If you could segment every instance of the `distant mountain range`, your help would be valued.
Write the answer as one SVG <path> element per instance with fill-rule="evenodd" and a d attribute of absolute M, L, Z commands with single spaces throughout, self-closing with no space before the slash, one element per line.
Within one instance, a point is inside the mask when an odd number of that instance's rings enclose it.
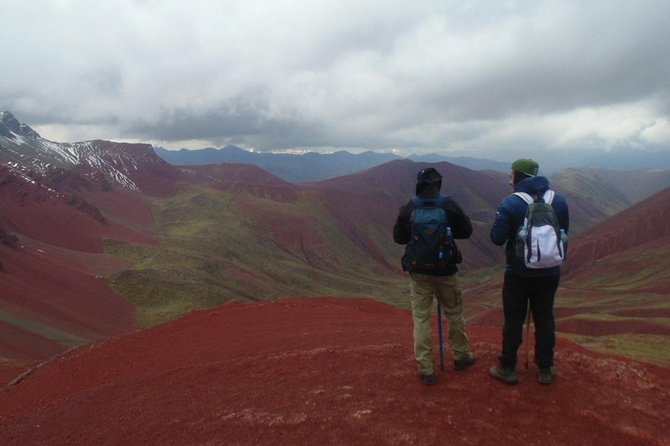
<path fill-rule="evenodd" d="M 370 151 L 356 154 L 345 151 L 330 153 L 309 152 L 302 154 L 259 152 L 245 150 L 236 146 L 227 146 L 221 149 L 209 148 L 194 150 L 181 149 L 177 151 L 173 151 L 158 147 L 154 149 L 160 157 L 173 164 L 185 166 L 192 165 L 218 163 L 233 163 L 254 164 L 287 181 L 297 183 L 322 180 L 345 175 L 383 164 L 390 161 L 405 158 L 389 153 L 381 153 Z M 491 160 L 465 157 L 448 157 L 437 155 L 424 155 L 407 158 L 417 162 L 449 162 L 475 170 L 497 170 L 506 173 L 510 164 Z"/>
<path fill-rule="evenodd" d="M 474 170 L 489 170 L 508 173 L 513 159 L 506 161 L 499 161 L 483 158 L 460 156 L 445 156 L 437 154 L 419 155 L 411 155 L 405 158 L 389 153 L 382 153 L 369 151 L 356 154 L 344 151 L 329 153 L 308 152 L 301 154 L 248 151 L 233 145 L 219 149 L 211 148 L 191 150 L 183 149 L 175 151 L 158 147 L 154 149 L 160 157 L 174 165 L 192 165 L 218 163 L 233 163 L 254 164 L 287 181 L 295 183 L 323 180 L 356 172 L 397 159 L 408 159 L 416 162 L 433 163 L 447 162 Z M 670 150 L 652 152 L 636 151 L 569 150 L 541 151 L 525 155 L 539 161 L 542 175 L 551 175 L 566 169 L 586 169 L 622 171 L 670 169 Z"/>

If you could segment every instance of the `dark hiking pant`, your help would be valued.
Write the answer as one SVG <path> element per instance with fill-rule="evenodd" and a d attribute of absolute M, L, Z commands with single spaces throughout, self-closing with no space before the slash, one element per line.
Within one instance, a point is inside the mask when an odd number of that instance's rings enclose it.
<path fill-rule="evenodd" d="M 505 274 L 502 293 L 504 318 L 502 352 L 499 358 L 501 366 L 509 368 L 515 368 L 517 363 L 517 351 L 522 342 L 523 328 L 527 313 L 527 306 L 529 301 L 535 328 L 535 361 L 539 368 L 547 368 L 553 366 L 553 362 L 555 339 L 555 324 L 553 312 L 554 297 L 560 280 L 560 276 L 547 276 L 521 277 L 508 270 Z"/>

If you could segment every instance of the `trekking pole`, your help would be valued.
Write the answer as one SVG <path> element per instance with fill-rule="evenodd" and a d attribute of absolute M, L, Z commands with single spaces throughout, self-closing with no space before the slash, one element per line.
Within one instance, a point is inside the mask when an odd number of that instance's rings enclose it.
<path fill-rule="evenodd" d="M 439 344 L 440 360 L 441 370 L 444 370 L 444 354 L 443 343 L 442 320 L 442 311 L 440 303 L 438 301 L 437 310 L 437 316 L 438 332 Z"/>
<path fill-rule="evenodd" d="M 526 337 L 525 341 L 526 345 L 525 358 L 525 368 L 528 369 L 529 367 L 529 344 L 530 346 L 529 333 L 530 322 L 531 316 L 530 301 L 529 299 L 527 306 L 527 310 L 526 333 Z"/>

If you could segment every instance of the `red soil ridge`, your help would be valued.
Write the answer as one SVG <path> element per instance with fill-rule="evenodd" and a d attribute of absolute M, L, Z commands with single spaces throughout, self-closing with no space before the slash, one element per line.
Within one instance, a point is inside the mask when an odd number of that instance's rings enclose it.
<path fill-rule="evenodd" d="M 32 371 L 24 379 L 0 393 L 0 444 L 7 446 L 31 444 L 107 445 L 176 444 L 294 445 L 301 444 L 346 445 L 510 444 L 541 445 L 669 445 L 670 368 L 590 352 L 563 338 L 557 343 L 556 378 L 550 387 L 537 384 L 534 366 L 519 369 L 521 382 L 513 387 L 488 378 L 488 366 L 496 360 L 500 337 L 500 327 L 469 327 L 471 345 L 479 361 L 467 371 L 438 370 L 438 384 L 429 388 L 418 381 L 412 355 L 411 316 L 407 311 L 365 299 L 304 298 L 249 304 L 230 303 L 219 308 L 192 312 L 180 319 L 156 327 L 111 338 L 69 352 Z"/>
<path fill-rule="evenodd" d="M 661 246 L 667 243 L 667 238 L 670 234 L 670 226 L 668 222 L 670 218 L 670 187 L 591 228 L 579 236 L 574 244 L 569 247 L 568 254 L 568 260 L 565 271 L 569 273 L 574 273 L 596 261 L 605 257 L 647 244 Z"/>
<path fill-rule="evenodd" d="M 109 191 L 98 190 L 84 178 L 64 171 L 55 182 L 64 190 L 41 186 L 0 166 L 0 380 L 10 368 L 14 373 L 18 367 L 46 359 L 75 345 L 136 329 L 135 308 L 110 288 L 106 278 L 128 266 L 125 262 L 102 253 L 102 239 L 111 239 L 142 243 L 155 243 L 151 231 L 151 213 L 146 197 L 120 189 Z"/>
<path fill-rule="evenodd" d="M 10 371 L 2 370 L 10 367 L 12 373 L 16 374 L 16 368 L 44 360 L 73 346 L 136 329 L 135 308 L 124 299 L 109 288 L 107 281 L 96 276 L 109 273 L 124 266 L 123 262 L 103 254 L 88 254 L 86 258 L 65 259 L 62 254 L 54 255 L 56 248 L 44 245 L 31 246 L 15 249 L 0 245 L 0 257 L 3 262 L 3 270 L 0 274 L 0 358 L 5 358 L 7 363 L 0 362 L 0 382 Z M 68 252 L 72 256 L 84 253 Z M 82 266 L 83 260 L 87 260 L 87 267 Z M 3 318 L 9 318 L 9 323 L 3 322 Z"/>

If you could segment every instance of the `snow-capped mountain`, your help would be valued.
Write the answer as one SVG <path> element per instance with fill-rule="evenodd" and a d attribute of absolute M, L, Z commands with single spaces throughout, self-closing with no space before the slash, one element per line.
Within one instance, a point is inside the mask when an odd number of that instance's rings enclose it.
<path fill-rule="evenodd" d="M 178 179 L 182 172 L 156 155 L 151 145 L 121 143 L 99 140 L 69 143 L 54 142 L 43 138 L 29 126 L 21 123 L 9 112 L 0 112 L 0 163 L 4 163 L 17 174 L 26 177 L 51 176 L 55 170 L 74 171 L 95 183 L 103 182 L 103 187 L 117 185 L 129 190 L 154 194 L 160 194 L 163 187 L 167 187 L 166 180 Z"/>

